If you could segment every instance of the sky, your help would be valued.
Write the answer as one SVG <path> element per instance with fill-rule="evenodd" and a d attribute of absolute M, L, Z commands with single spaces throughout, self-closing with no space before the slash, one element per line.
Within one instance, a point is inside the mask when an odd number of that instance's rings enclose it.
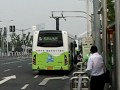
<path fill-rule="evenodd" d="M 23 29 L 31 28 L 33 26 L 38 25 L 43 27 L 44 29 L 49 30 L 55 30 L 56 28 L 56 23 L 55 19 L 51 18 L 50 18 L 52 14 L 51 11 L 82 11 L 86 12 L 86 0 L 0 0 L 0 21 L 3 21 L 1 22 L 0 23 L 0 27 L 8 26 L 11 25 L 15 25 L 16 29 L 22 30 Z M 87 21 L 85 18 L 81 18 L 69 17 L 70 18 L 66 18 L 66 22 L 62 17 L 59 21 L 59 29 L 62 30 L 68 31 L 70 33 L 74 35 L 79 35 L 87 31 Z M 86 18 L 86 14 L 85 14 L 81 12 L 67 12 L 69 13 L 64 12 L 63 15 L 70 16 L 85 16 Z M 56 16 L 60 16 L 61 14 L 62 13 L 54 12 L 53 15 Z M 90 9 L 89 11 L 90 15 L 92 11 L 91 9 L 92 3 L 90 0 Z M 30 29 L 25 31 L 23 32 L 25 33 L 30 32 L 34 32 Z M 21 33 L 20 31 L 16 31 L 16 33 Z M 15 21 L 10 21 L 10 20 L 14 20 Z"/>

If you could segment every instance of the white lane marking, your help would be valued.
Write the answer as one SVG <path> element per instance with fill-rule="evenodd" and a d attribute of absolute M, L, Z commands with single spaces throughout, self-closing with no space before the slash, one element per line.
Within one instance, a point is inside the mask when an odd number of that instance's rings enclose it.
<path fill-rule="evenodd" d="M 18 68 L 19 68 L 23 66 L 18 66 Z"/>
<path fill-rule="evenodd" d="M 0 81 L 0 85 L 6 82 L 11 79 L 16 79 L 16 75 L 11 75 L 13 76 L 9 76 L 2 78 L 4 79 Z"/>
<path fill-rule="evenodd" d="M 39 75 L 35 75 L 37 76 L 34 76 L 34 78 L 38 78 Z"/>
<path fill-rule="evenodd" d="M 5 72 L 12 70 L 10 69 L 8 69 L 6 70 L 2 71 Z"/>
<path fill-rule="evenodd" d="M 56 77 L 46 78 L 40 83 L 38 84 L 41 85 L 45 85 L 49 80 L 54 79 L 62 79 L 63 80 L 69 78 L 68 76 L 64 76 L 62 77 Z"/>
<path fill-rule="evenodd" d="M 26 60 L 20 60 L 22 61 L 17 61 L 5 63 L 4 63 L 0 65 L 4 65 L 16 63 L 24 61 L 28 61 Z"/>
<path fill-rule="evenodd" d="M 26 84 L 21 88 L 22 90 L 27 88 L 29 85 L 30 84 Z"/>
<path fill-rule="evenodd" d="M 45 85 L 49 80 L 49 78 L 45 78 L 41 83 L 38 84 L 40 85 Z"/>

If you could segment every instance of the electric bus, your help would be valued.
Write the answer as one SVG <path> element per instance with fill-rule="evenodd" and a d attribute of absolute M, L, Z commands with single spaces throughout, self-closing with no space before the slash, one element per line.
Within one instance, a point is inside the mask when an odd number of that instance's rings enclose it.
<path fill-rule="evenodd" d="M 74 36 L 73 36 L 66 31 L 54 30 L 43 30 L 41 31 L 34 31 L 33 38 L 32 55 L 32 69 L 35 70 L 39 70 L 37 71 L 44 70 L 61 70 L 70 71 L 73 67 L 74 65 L 73 58 L 75 55 L 75 49 L 76 45 Z"/>

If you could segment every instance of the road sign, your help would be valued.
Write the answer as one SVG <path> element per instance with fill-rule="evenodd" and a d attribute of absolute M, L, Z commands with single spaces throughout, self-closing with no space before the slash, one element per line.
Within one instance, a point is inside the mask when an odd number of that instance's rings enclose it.
<path fill-rule="evenodd" d="M 82 50 L 83 54 L 83 57 L 87 57 L 85 56 L 87 55 L 90 53 L 90 49 L 93 44 L 93 40 L 92 37 L 83 37 L 82 40 L 82 48 L 83 52 Z"/>

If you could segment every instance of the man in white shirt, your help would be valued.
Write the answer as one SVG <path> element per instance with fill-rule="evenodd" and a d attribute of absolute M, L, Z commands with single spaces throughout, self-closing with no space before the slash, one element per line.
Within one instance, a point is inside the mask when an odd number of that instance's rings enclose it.
<path fill-rule="evenodd" d="M 88 60 L 87 65 L 87 69 L 84 71 L 89 74 L 90 74 L 91 78 L 90 85 L 90 90 L 104 90 L 105 81 L 104 80 L 104 67 L 105 69 L 103 59 L 101 55 L 97 52 L 98 50 L 96 46 L 92 46 L 90 50 L 91 54 Z"/>

